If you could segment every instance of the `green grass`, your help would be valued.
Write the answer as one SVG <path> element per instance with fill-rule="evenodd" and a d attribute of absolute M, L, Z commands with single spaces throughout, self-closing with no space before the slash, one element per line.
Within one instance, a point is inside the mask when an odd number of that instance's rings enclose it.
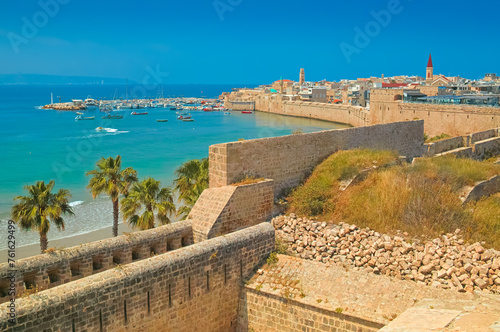
<path fill-rule="evenodd" d="M 425 141 L 427 143 L 435 142 L 441 140 L 448 138 L 452 137 L 451 136 L 447 134 L 443 133 L 441 134 L 430 138 L 426 135 L 424 135 Z"/>
<path fill-rule="evenodd" d="M 429 158 L 420 159 L 413 164 L 383 168 L 369 174 L 365 180 L 348 188 L 343 193 L 339 189 L 339 180 L 351 177 L 365 167 L 370 167 L 376 159 L 378 165 L 395 160 L 395 155 L 389 152 L 384 153 L 380 151 L 355 150 L 334 154 L 315 169 L 310 178 L 301 186 L 294 190 L 290 198 L 289 212 L 294 212 L 301 216 L 319 216 L 324 220 L 342 221 L 364 227 L 391 234 L 398 230 L 405 231 L 413 236 L 434 237 L 444 233 L 452 232 L 459 228 L 465 231 L 465 239 L 471 241 L 484 241 L 490 246 L 500 250 L 500 196 L 496 195 L 464 207 L 458 195 L 461 188 L 489 178 L 500 173 L 500 166 L 491 163 L 451 157 Z"/>
<path fill-rule="evenodd" d="M 371 168 L 375 165 L 379 166 L 396 160 L 398 156 L 396 153 L 387 151 L 365 150 L 355 149 L 357 150 L 341 151 L 336 153 L 328 158 L 316 168 L 305 184 L 295 189 L 289 197 L 291 211 L 301 215 L 313 216 L 320 215 L 331 211 L 334 207 L 334 199 L 339 193 L 339 187 L 340 181 L 351 178 L 364 169 Z"/>

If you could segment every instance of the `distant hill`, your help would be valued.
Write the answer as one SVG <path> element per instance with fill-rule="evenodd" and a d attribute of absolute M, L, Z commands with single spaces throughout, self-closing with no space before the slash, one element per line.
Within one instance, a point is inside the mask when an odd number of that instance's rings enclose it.
<path fill-rule="evenodd" d="M 95 77 L 77 76 L 41 75 L 37 74 L 8 74 L 4 75 L 0 75 L 0 85 L 64 85 L 73 84 L 77 85 L 94 84 L 125 84 L 126 80 L 123 78 Z M 136 82 L 129 80 L 129 83 L 136 83 Z"/>

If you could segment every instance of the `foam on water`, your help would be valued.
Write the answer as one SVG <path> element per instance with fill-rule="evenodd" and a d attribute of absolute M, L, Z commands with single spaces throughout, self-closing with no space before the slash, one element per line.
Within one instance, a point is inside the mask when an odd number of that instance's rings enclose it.
<path fill-rule="evenodd" d="M 70 202 L 68 205 L 72 207 L 74 207 L 80 205 L 84 203 L 84 201 L 73 201 L 75 202 Z"/>

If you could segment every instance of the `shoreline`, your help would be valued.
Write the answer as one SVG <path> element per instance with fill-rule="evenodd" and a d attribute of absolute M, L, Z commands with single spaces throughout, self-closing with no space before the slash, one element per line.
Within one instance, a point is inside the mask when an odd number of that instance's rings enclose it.
<path fill-rule="evenodd" d="M 112 226 L 86 233 L 49 241 L 48 248 L 57 248 L 55 249 L 75 247 L 81 244 L 93 242 L 105 239 L 112 237 Z M 16 248 L 15 251 L 15 260 L 27 258 L 33 256 L 40 255 L 40 244 L 37 243 Z M 141 230 L 134 230 L 126 223 L 120 222 L 118 226 L 118 236 L 123 235 L 124 232 L 129 233 L 140 231 Z M 0 264 L 7 262 L 8 255 L 7 254 L 7 249 L 0 250 Z"/>

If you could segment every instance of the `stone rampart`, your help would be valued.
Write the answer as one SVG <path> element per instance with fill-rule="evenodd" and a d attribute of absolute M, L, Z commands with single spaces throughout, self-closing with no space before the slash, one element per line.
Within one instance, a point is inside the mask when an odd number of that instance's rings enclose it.
<path fill-rule="evenodd" d="M 0 316 L 0 331 L 19 331 L 30 332 L 49 331 L 236 331 L 238 300 L 243 279 L 251 273 L 269 254 L 274 248 L 274 228 L 268 223 L 263 223 L 247 229 L 119 267 L 79 280 L 23 298 L 18 298 L 16 302 L 17 316 L 17 325 L 11 325 L 6 314 Z M 0 304 L 0 310 L 3 314 L 9 312 L 8 303 Z"/>
<path fill-rule="evenodd" d="M 53 252 L 34 256 L 16 261 L 15 278 L 16 293 L 19 297 L 22 293 L 33 293 L 57 286 L 105 271 L 112 268 L 116 265 L 122 265 L 144 259 L 189 245 L 193 243 L 191 221 L 182 221 L 153 229 L 84 244 L 70 248 L 60 249 Z M 9 301 L 8 291 L 11 277 L 8 263 L 2 263 L 0 267 L 0 302 Z"/>
<path fill-rule="evenodd" d="M 248 96 L 248 100 L 242 101 L 237 99 L 242 98 L 236 94 L 228 96 L 225 101 L 225 106 L 234 110 L 255 110 L 263 112 L 323 120 L 341 123 L 349 124 L 356 127 L 368 125 L 370 122 L 368 110 L 362 107 L 348 105 L 298 101 L 288 101 L 280 99 L 278 95 L 265 94 Z"/>
<path fill-rule="evenodd" d="M 223 187 L 206 189 L 202 194 L 189 214 L 188 220 L 192 220 L 194 240 L 198 242 L 229 233 L 263 222 L 270 216 L 273 206 L 273 180 L 264 180 L 257 183 L 236 186 L 232 185 Z"/>
<path fill-rule="evenodd" d="M 249 175 L 273 179 L 275 196 L 279 194 L 282 189 L 294 187 L 299 184 L 312 169 L 326 158 L 337 151 L 358 148 L 365 148 L 393 150 L 407 157 L 421 156 L 423 152 L 423 121 L 411 121 L 405 122 L 336 130 L 330 130 L 312 133 L 242 141 L 213 145 L 209 149 L 210 171 L 210 187 L 215 188 L 229 185 L 237 181 L 243 175 Z"/>
<path fill-rule="evenodd" d="M 425 120 L 425 132 L 430 136 L 435 136 L 444 133 L 454 136 L 463 135 L 486 130 L 500 126 L 500 108 L 496 107 L 465 105 L 418 103 L 410 103 L 402 101 L 404 92 L 403 89 L 375 89 L 371 91 L 370 112 L 370 124 L 377 124 L 421 119 Z"/>

